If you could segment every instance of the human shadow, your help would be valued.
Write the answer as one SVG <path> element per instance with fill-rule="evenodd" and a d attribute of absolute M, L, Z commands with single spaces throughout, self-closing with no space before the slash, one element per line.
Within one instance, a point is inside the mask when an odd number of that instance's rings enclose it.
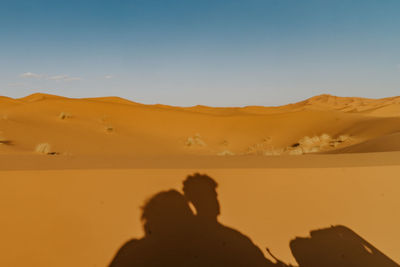
<path fill-rule="evenodd" d="M 142 221 L 145 234 L 143 238 L 130 240 L 121 247 L 112 261 L 109 267 L 146 266 L 228 266 L 234 267 L 245 266 L 261 266 L 265 267 L 276 266 L 282 266 L 279 262 L 274 263 L 265 258 L 263 253 L 248 237 L 236 230 L 225 226 L 218 222 L 217 218 L 220 213 L 220 207 L 216 190 L 217 184 L 211 177 L 197 173 L 187 177 L 183 184 L 184 195 L 175 190 L 163 191 L 156 194 L 146 202 L 142 209 Z M 189 201 L 193 204 L 196 214 L 190 209 Z"/>
<path fill-rule="evenodd" d="M 300 267 L 355 267 L 400 267 L 400 266 L 372 245 L 350 229 L 344 226 L 339 225 L 323 229 L 311 231 L 309 238 L 302 238 L 298 237 L 290 242 L 290 246 L 292 253 Z"/>
<path fill-rule="evenodd" d="M 189 202 L 192 203 L 196 211 L 195 222 L 199 236 L 199 251 L 205 260 L 204 265 L 212 263 L 215 266 L 279 266 L 265 258 L 262 252 L 251 240 L 251 239 L 235 229 L 226 226 L 217 221 L 220 214 L 220 205 L 218 199 L 218 195 L 216 190 L 218 185 L 215 180 L 207 175 L 197 173 L 187 177 L 183 184 L 183 189 L 184 195 Z"/>
<path fill-rule="evenodd" d="M 190 247 L 195 242 L 193 238 L 195 233 L 193 222 L 195 217 L 190 209 L 184 196 L 175 190 L 161 191 L 155 195 L 143 206 L 141 219 L 142 219 L 145 236 L 140 239 L 133 239 L 124 244 L 117 253 L 109 267 L 136 266 L 191 266 L 190 261 L 195 261 L 195 251 Z"/>
<path fill-rule="evenodd" d="M 188 176 L 183 182 L 183 194 L 175 190 L 161 191 L 150 198 L 142 208 L 142 220 L 144 232 L 144 238 L 130 240 L 121 247 L 111 262 L 110 267 L 155 266 L 186 266 L 190 267 L 205 266 L 210 267 L 223 266 L 238 267 L 242 266 L 283 267 L 289 267 L 293 265 L 288 265 L 271 255 L 275 260 L 275 262 L 268 260 L 261 251 L 250 239 L 239 231 L 221 224 L 218 220 L 220 213 L 220 204 L 218 200 L 217 188 L 218 184 L 210 176 L 196 173 Z M 339 225 L 324 229 L 310 231 L 310 237 L 305 238 L 297 237 L 290 242 L 290 248 L 293 255 L 300 267 L 400 267 L 400 266 L 354 232 L 347 227 Z M 189 204 L 193 205 L 195 212 L 191 209 Z"/>

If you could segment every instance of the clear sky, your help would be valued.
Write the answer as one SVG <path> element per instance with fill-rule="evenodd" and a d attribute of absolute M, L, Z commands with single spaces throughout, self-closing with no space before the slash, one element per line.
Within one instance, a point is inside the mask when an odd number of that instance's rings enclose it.
<path fill-rule="evenodd" d="M 302 100 L 311 96 L 324 93 L 346 96 L 381 97 L 400 95 L 400 0 L 124 0 L 24 0 L 0 0 L 0 95 L 19 97 L 35 92 L 42 92 L 73 97 L 106 96 L 114 95 L 145 103 L 160 103 L 185 106 L 199 104 L 218 106 L 277 105 Z"/>

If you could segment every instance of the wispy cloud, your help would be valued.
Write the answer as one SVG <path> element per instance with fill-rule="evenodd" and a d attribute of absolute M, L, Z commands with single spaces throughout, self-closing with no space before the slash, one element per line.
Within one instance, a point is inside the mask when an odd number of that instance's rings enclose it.
<path fill-rule="evenodd" d="M 78 77 L 72 77 L 68 75 L 55 75 L 53 76 L 49 76 L 46 78 L 47 80 L 64 81 L 73 81 L 82 80 L 82 78 Z"/>
<path fill-rule="evenodd" d="M 73 77 L 65 74 L 59 75 L 55 75 L 51 76 L 44 74 L 38 74 L 30 72 L 25 72 L 20 75 L 20 77 L 25 78 L 31 78 L 48 80 L 59 81 L 64 81 L 66 82 L 71 81 L 75 81 L 82 80 L 82 78 L 78 77 Z"/>
<path fill-rule="evenodd" d="M 26 73 L 22 73 L 20 76 L 20 77 L 25 78 L 34 78 L 39 79 L 43 77 L 43 75 L 30 72 L 24 72 Z"/>
<path fill-rule="evenodd" d="M 104 78 L 107 79 L 111 79 L 115 77 L 112 75 L 105 75 Z"/>

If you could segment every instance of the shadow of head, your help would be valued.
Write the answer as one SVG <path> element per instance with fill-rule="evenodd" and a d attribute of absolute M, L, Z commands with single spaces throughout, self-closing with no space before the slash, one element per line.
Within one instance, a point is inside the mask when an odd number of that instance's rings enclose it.
<path fill-rule="evenodd" d="M 195 173 L 195 174 L 187 176 L 183 183 L 183 191 L 186 198 L 192 203 L 196 210 L 196 214 L 198 217 L 205 218 L 209 220 L 216 220 L 218 215 L 220 214 L 220 206 L 218 201 L 216 189 L 218 185 L 210 176 L 203 174 Z"/>
<path fill-rule="evenodd" d="M 142 214 L 141 218 L 144 226 L 145 235 L 147 236 L 154 235 L 159 237 L 173 234 L 180 231 L 190 225 L 193 217 L 193 213 L 190 208 L 186 199 L 182 194 L 175 190 L 169 190 L 167 191 L 163 191 L 156 194 L 147 201 L 142 208 Z"/>

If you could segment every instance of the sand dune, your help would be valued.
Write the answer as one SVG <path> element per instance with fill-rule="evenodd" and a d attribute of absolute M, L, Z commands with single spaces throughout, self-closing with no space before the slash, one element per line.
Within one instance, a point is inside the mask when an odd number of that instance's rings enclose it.
<path fill-rule="evenodd" d="M 346 152 L 345 147 L 399 132 L 400 128 L 400 98 L 396 97 L 376 100 L 369 99 L 336 97 L 328 95 L 317 96 L 301 102 L 279 107 L 260 107 L 252 106 L 240 108 L 217 108 L 198 106 L 186 108 L 161 105 L 145 105 L 114 97 L 74 99 L 44 94 L 34 94 L 20 99 L 0 98 L 0 130 L 2 135 L 12 141 L 13 145 L 9 147 L 0 146 L 0 153 L 14 152 L 24 154 L 34 153 L 37 146 L 42 143 L 49 143 L 58 156 L 111 154 L 116 155 L 147 155 L 151 156 L 168 155 L 264 155 L 301 154 L 336 150 Z M 308 137 L 314 140 L 322 135 L 331 137 L 331 142 L 310 144 L 308 148 L 301 147 L 296 148 L 296 144 Z M 393 150 L 384 145 L 375 144 L 373 150 L 363 149 L 358 152 L 372 152 Z M 348 136 L 344 142 L 333 142 L 342 136 Z"/>
<path fill-rule="evenodd" d="M 105 266 L 110 263 L 118 250 L 128 239 L 144 237 L 143 226 L 140 220 L 141 207 L 147 199 L 162 190 L 174 189 L 182 193 L 182 181 L 188 175 L 198 171 L 208 174 L 219 184 L 218 193 L 221 210 L 220 222 L 245 236 L 272 261 L 265 248 L 270 248 L 274 254 L 287 263 L 297 264 L 288 243 L 297 236 L 307 237 L 310 231 L 340 224 L 347 226 L 389 257 L 399 263 L 400 220 L 396 211 L 400 203 L 399 181 L 398 177 L 400 161 L 400 97 L 382 99 L 346 98 L 327 95 L 316 96 L 301 102 L 277 107 L 250 106 L 246 107 L 220 108 L 202 106 L 178 107 L 163 105 L 146 105 L 115 97 L 76 99 L 43 94 L 34 94 L 20 99 L 0 97 L 0 202 L 1 266 Z"/>

